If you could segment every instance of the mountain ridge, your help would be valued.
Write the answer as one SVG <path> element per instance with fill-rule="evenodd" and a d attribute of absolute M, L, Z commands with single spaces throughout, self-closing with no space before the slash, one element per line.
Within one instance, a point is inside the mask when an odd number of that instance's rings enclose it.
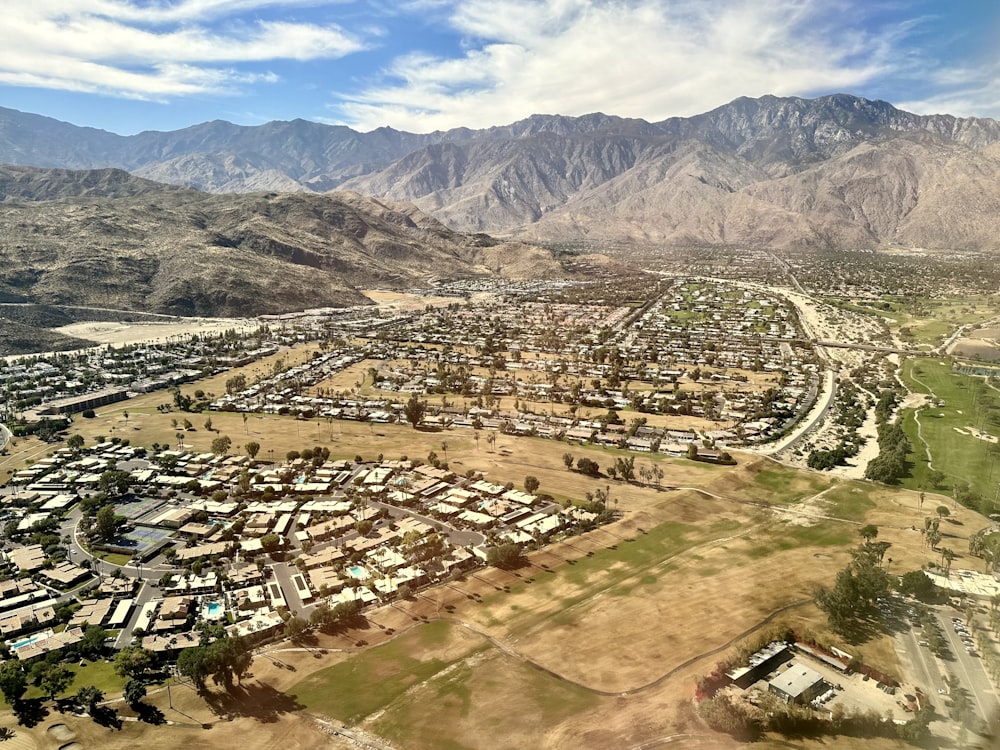
<path fill-rule="evenodd" d="M 426 286 L 439 279 L 496 275 L 518 278 L 561 273 L 561 268 L 549 252 L 521 243 L 490 242 L 452 231 L 414 206 L 370 198 L 346 191 L 331 194 L 283 193 L 210 194 L 183 187 L 160 185 L 116 169 L 72 171 L 0 166 L 0 299 L 51 305 L 83 305 L 179 315 L 237 317 L 318 307 L 369 304 L 359 290 L 383 285 L 404 288 Z"/>
<path fill-rule="evenodd" d="M 821 97 L 743 97 L 693 117 L 674 117 L 655 122 L 598 113 L 580 116 L 534 115 L 510 124 L 478 130 L 463 128 L 418 135 L 385 127 L 363 134 L 349 128 L 293 119 L 245 127 L 218 120 L 173 131 L 121 136 L 30 115 L 24 122 L 11 110 L 0 110 L 0 162 L 46 161 L 45 167 L 118 167 L 147 179 L 219 193 L 347 191 L 417 206 L 458 232 L 482 232 L 534 241 L 598 240 L 690 244 L 738 243 L 779 249 L 872 249 L 897 242 L 921 247 L 1000 251 L 1000 227 L 992 209 L 1000 199 L 1000 169 L 993 151 L 1000 138 L 1000 122 L 983 118 L 911 114 L 886 102 L 842 93 Z M 861 152 L 882 171 L 860 176 Z M 889 206 L 873 192 L 917 201 Z M 967 185 L 976 195 L 950 189 L 953 184 Z"/>

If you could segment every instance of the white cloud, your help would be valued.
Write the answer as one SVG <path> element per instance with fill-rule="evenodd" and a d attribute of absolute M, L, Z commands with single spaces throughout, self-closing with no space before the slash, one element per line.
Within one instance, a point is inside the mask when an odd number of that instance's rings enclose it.
<path fill-rule="evenodd" d="M 123 97 L 164 100 L 175 97 L 208 93 L 233 93 L 249 83 L 277 81 L 275 74 L 243 72 L 236 66 L 284 59 L 305 60 L 337 58 L 364 49 L 364 42 L 335 25 L 263 20 L 244 22 L 230 15 L 279 6 L 306 6 L 328 3 L 306 0 L 185 0 L 138 3 L 122 0 L 32 0 L 5 8 L 4 22 L 0 27 L 0 83 L 109 94 Z"/>
<path fill-rule="evenodd" d="M 903 109 L 921 114 L 940 114 L 945 113 L 960 116 L 986 117 L 995 118 L 1000 110 L 1000 65 L 974 67 L 948 67 L 932 72 L 927 76 L 928 82 L 937 92 L 921 98 L 900 102 L 896 105 Z"/>
<path fill-rule="evenodd" d="M 399 58 L 383 71 L 382 80 L 357 94 L 342 98 L 335 107 L 344 122 L 366 130 L 390 122 L 394 127 L 425 132 L 462 125 L 477 127 L 512 121 L 533 113 L 583 114 L 597 110 L 653 120 L 701 112 L 740 96 L 809 94 L 852 90 L 900 66 L 893 51 L 905 28 L 865 30 L 864 6 L 844 0 L 523 0 L 451 0 L 447 21 L 465 40 L 465 54 L 454 59 L 415 53 Z"/>

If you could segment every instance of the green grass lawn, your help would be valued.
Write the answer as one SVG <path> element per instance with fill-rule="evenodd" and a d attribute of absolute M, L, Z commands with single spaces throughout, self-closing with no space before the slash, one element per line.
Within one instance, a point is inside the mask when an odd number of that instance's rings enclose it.
<path fill-rule="evenodd" d="M 888 314 L 899 319 L 894 329 L 909 328 L 914 343 L 931 346 L 937 346 L 960 325 L 972 324 L 985 321 L 996 316 L 996 306 L 988 296 L 974 296 L 967 298 L 956 298 L 936 300 L 920 300 L 915 307 L 913 303 L 892 302 L 893 310 Z"/>
<path fill-rule="evenodd" d="M 307 710 L 323 713 L 350 723 L 354 723 L 385 707 L 415 685 L 429 678 L 460 659 L 425 658 L 444 646 L 456 626 L 439 621 L 419 626 L 390 642 L 356 655 L 349 660 L 314 673 L 295 685 L 293 692 Z M 474 652 L 476 648 L 470 648 L 460 658 Z M 484 640 L 478 648 L 486 648 Z"/>
<path fill-rule="evenodd" d="M 868 497 L 865 487 L 859 483 L 852 482 L 832 489 L 824 495 L 824 499 L 829 503 L 827 514 L 838 518 L 855 521 L 862 521 L 868 512 L 876 507 L 876 503 Z"/>
<path fill-rule="evenodd" d="M 988 296 L 974 296 L 967 298 L 906 300 L 887 296 L 879 304 L 887 305 L 888 309 L 858 301 L 840 298 L 824 298 L 825 302 L 844 310 L 881 317 L 897 335 L 905 328 L 904 341 L 919 347 L 932 347 L 938 345 L 959 326 L 981 322 L 991 319 L 996 316 L 996 306 Z"/>
<path fill-rule="evenodd" d="M 665 562 L 695 545 L 732 534 L 738 523 L 723 522 L 704 526 L 667 522 L 646 530 L 637 536 L 579 558 L 571 564 L 561 566 L 551 574 L 530 576 L 532 580 L 511 582 L 505 591 L 483 596 L 484 611 L 489 612 L 491 605 L 499 604 L 510 596 L 525 593 L 529 586 L 534 596 L 560 605 L 559 610 L 569 609 L 601 592 L 609 596 L 628 596 L 638 588 L 658 581 Z M 507 618 L 506 622 L 509 632 L 516 633 L 531 629 L 541 620 L 560 617 L 546 608 L 529 610 Z M 654 571 L 652 576 L 646 575 L 649 571 Z"/>
<path fill-rule="evenodd" d="M 819 493 L 831 485 L 831 480 L 819 474 L 807 474 L 803 472 L 779 467 L 760 471 L 754 478 L 755 488 L 748 488 L 748 493 L 754 499 L 759 499 L 774 503 L 790 504 Z"/>
<path fill-rule="evenodd" d="M 785 525 L 772 525 L 747 540 L 753 540 L 752 546 L 746 549 L 745 554 L 752 559 L 760 559 L 779 552 L 787 551 L 806 546 L 813 547 L 842 547 L 852 545 L 858 541 L 856 527 L 831 521 L 823 521 L 810 526 L 789 524 Z"/>
<path fill-rule="evenodd" d="M 81 686 L 92 685 L 97 687 L 104 692 L 106 696 L 111 696 L 122 692 L 125 680 L 114 671 L 114 664 L 102 660 L 94 661 L 87 660 L 84 667 L 78 663 L 70 667 L 77 674 L 70 692 L 76 692 Z"/>
<path fill-rule="evenodd" d="M 903 480 L 903 485 L 912 489 L 930 489 L 928 457 L 934 469 L 944 473 L 946 477 L 942 490 L 965 482 L 982 495 L 991 497 L 995 489 L 994 479 L 1000 478 L 1000 469 L 995 466 L 1000 455 L 997 451 L 998 445 L 970 435 L 970 427 L 995 436 L 1000 435 L 1000 426 L 995 422 L 1000 416 L 1000 393 L 988 387 L 982 379 L 953 372 L 949 364 L 937 359 L 908 360 L 903 369 L 904 382 L 915 392 L 930 392 L 941 405 L 931 404 L 919 410 L 920 433 L 924 442 L 918 438 L 916 417 L 912 411 L 904 415 L 904 428 L 914 448 L 908 459 L 913 464 L 910 476 Z"/>
<path fill-rule="evenodd" d="M 131 564 L 131 557 L 127 555 L 119 553 L 109 553 L 97 553 L 97 557 L 106 562 L 113 565 L 122 566 Z"/>
<path fill-rule="evenodd" d="M 537 736 L 530 727 L 552 727 L 570 718 L 594 709 L 604 699 L 516 661 L 504 654 L 492 652 L 483 663 L 475 667 L 465 663 L 431 678 L 426 684 L 403 696 L 375 720 L 373 727 L 379 735 L 391 740 L 400 747 L 440 750 L 457 750 L 470 747 L 512 748 L 529 746 Z M 464 741 L 453 739 L 456 735 Z"/>
<path fill-rule="evenodd" d="M 83 667 L 77 662 L 68 666 L 74 674 L 74 680 L 70 685 L 59 697 L 68 697 L 77 693 L 81 687 L 92 685 L 98 687 L 109 698 L 121 693 L 125 681 L 115 673 L 113 663 L 109 663 L 102 660 L 94 661 L 86 660 Z M 23 697 L 27 699 L 43 698 L 41 690 L 30 684 Z M 10 710 L 10 706 L 0 697 L 0 710 Z"/>
<path fill-rule="evenodd" d="M 911 451 L 907 457 L 910 475 L 902 481 L 905 486 L 915 489 L 931 489 L 930 473 L 931 469 L 928 464 L 928 456 L 925 444 L 919 437 L 927 434 L 918 431 L 916 414 L 914 410 L 909 410 L 902 415 L 902 424 L 904 432 L 911 446 Z"/>

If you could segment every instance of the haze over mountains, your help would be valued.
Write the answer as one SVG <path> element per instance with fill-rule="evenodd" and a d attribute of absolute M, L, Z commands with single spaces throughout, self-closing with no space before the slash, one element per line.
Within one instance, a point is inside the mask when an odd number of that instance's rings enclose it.
<path fill-rule="evenodd" d="M 1000 124 L 995 120 L 909 114 L 883 102 L 836 94 L 816 99 L 782 98 L 739 99 L 702 115 L 653 123 L 598 114 L 581 117 L 534 116 L 510 125 L 474 131 L 465 129 L 417 135 L 384 128 L 366 133 L 299 120 L 248 127 L 217 121 L 171 132 L 147 132 L 127 137 L 0 109 L 0 162 L 75 169 L 115 166 L 149 179 L 214 192 L 286 191 L 319 192 L 338 189 L 414 204 L 456 231 L 506 234 L 536 241 L 587 239 L 690 245 L 709 244 L 768 246 L 777 249 L 871 249 L 890 244 L 945 249 L 992 250 L 1000 248 Z"/>

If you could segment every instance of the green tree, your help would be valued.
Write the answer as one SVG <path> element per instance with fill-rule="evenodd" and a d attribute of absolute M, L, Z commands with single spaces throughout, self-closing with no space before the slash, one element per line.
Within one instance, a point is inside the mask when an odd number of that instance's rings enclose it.
<path fill-rule="evenodd" d="M 77 703 L 86 709 L 88 713 L 93 714 L 99 703 L 104 700 L 104 694 L 98 687 L 91 685 L 81 687 L 77 692 L 76 697 Z"/>
<path fill-rule="evenodd" d="M 123 688 L 123 698 L 129 706 L 135 708 L 147 694 L 147 689 L 144 682 L 141 679 L 133 678 L 126 681 Z"/>
<path fill-rule="evenodd" d="M 182 650 L 178 657 L 176 665 L 178 672 L 192 680 L 199 691 L 204 690 L 206 678 L 211 675 L 211 661 L 206 647 L 199 646 Z"/>
<path fill-rule="evenodd" d="M 39 686 L 43 693 L 49 700 L 53 700 L 70 687 L 75 677 L 74 672 L 65 665 L 47 663 L 41 671 L 39 682 Z"/>
<path fill-rule="evenodd" d="M 928 576 L 922 570 L 908 571 L 900 577 L 899 591 L 905 595 L 911 595 L 922 601 L 929 601 L 934 599 L 936 592 L 936 587 Z"/>
<path fill-rule="evenodd" d="M 92 657 L 98 656 L 104 650 L 104 641 L 108 636 L 108 632 L 102 627 L 95 625 L 90 625 L 85 629 L 83 637 L 77 648 L 79 652 Z"/>
<path fill-rule="evenodd" d="M 292 642 L 299 642 L 309 629 L 309 622 L 297 616 L 293 616 L 285 622 L 285 634 Z"/>
<path fill-rule="evenodd" d="M 617 457 L 614 466 L 617 474 L 624 480 L 628 482 L 634 481 L 635 475 L 635 456 L 630 456 L 626 458 Z"/>
<path fill-rule="evenodd" d="M 311 627 L 321 629 L 329 627 L 333 622 L 333 609 L 324 601 L 319 603 L 311 613 L 309 619 L 309 623 Z M 287 622 L 286 624 L 286 634 L 287 632 Z"/>
<path fill-rule="evenodd" d="M 843 635 L 855 634 L 867 622 L 872 622 L 878 614 L 878 599 L 888 593 L 890 586 L 889 575 L 878 566 L 876 557 L 869 548 L 863 547 L 853 551 L 851 562 L 839 572 L 832 588 L 821 587 L 816 590 L 815 597 L 816 604 L 827 616 L 831 629 Z"/>
<path fill-rule="evenodd" d="M 251 651 L 248 643 L 242 638 L 230 638 L 226 637 L 218 640 L 208 646 L 206 652 L 206 667 L 216 683 L 222 683 L 228 688 L 232 687 L 233 676 L 239 680 L 248 672 L 252 658 Z"/>
<path fill-rule="evenodd" d="M 142 678 L 152 666 L 154 654 L 141 646 L 131 645 L 124 648 L 117 653 L 114 660 L 114 667 L 117 674 L 125 678 Z"/>
<path fill-rule="evenodd" d="M 952 550 L 948 548 L 943 548 L 939 551 L 941 552 L 942 562 L 945 566 L 945 573 L 946 577 L 950 576 L 950 570 L 952 562 L 958 555 Z"/>
<path fill-rule="evenodd" d="M 580 457 L 577 461 L 577 468 L 580 472 L 589 476 L 596 477 L 600 475 L 600 465 L 595 461 L 586 457 Z"/>
<path fill-rule="evenodd" d="M 522 555 L 522 550 L 519 545 L 511 543 L 506 543 L 500 545 L 489 547 L 487 551 L 487 564 L 504 569 L 516 567 Z"/>
<path fill-rule="evenodd" d="M 280 536 L 274 533 L 269 533 L 261 537 L 260 540 L 263 550 L 269 554 L 273 553 L 279 550 L 281 547 L 282 540 Z"/>
<path fill-rule="evenodd" d="M 524 480 L 524 484 L 525 490 L 529 493 L 535 493 L 538 489 L 540 485 L 540 481 L 536 477 L 532 475 L 527 475 Z"/>
<path fill-rule="evenodd" d="M 121 517 L 115 515 L 113 506 L 109 505 L 105 505 L 97 511 L 95 522 L 95 530 L 99 539 L 106 542 L 114 539 L 117 534 Z"/>
<path fill-rule="evenodd" d="M 226 379 L 225 386 L 228 395 L 233 395 L 245 389 L 246 387 L 246 376 L 242 374 L 238 374 Z"/>
<path fill-rule="evenodd" d="M 211 444 L 211 449 L 214 454 L 221 456 L 226 454 L 229 450 L 232 444 L 232 440 L 227 436 L 224 435 L 214 438 Z"/>
<path fill-rule="evenodd" d="M 567 452 L 562 455 L 563 462 L 567 469 L 572 470 L 573 465 L 575 461 L 575 456 L 571 453 Z"/>
<path fill-rule="evenodd" d="M 103 472 L 99 477 L 98 488 L 103 492 L 113 496 L 121 496 L 126 494 L 130 490 L 133 480 L 129 473 L 118 469 L 110 469 Z"/>
<path fill-rule="evenodd" d="M 23 695 L 27 687 L 27 678 L 19 661 L 12 659 L 0 663 L 0 691 L 3 695 L 6 702 L 12 707 L 18 702 Z"/>
<path fill-rule="evenodd" d="M 67 439 L 67 447 L 71 449 L 75 453 L 79 452 L 84 447 L 85 441 L 82 435 L 74 434 Z"/>
<path fill-rule="evenodd" d="M 427 404 L 418 398 L 416 393 L 413 393 L 404 405 L 403 410 L 405 418 L 412 426 L 415 430 L 419 426 L 426 412 Z"/>
<path fill-rule="evenodd" d="M 259 452 L 261 446 L 258 442 L 254 441 L 248 441 L 244 447 L 250 460 L 254 460 L 256 456 Z"/>
<path fill-rule="evenodd" d="M 950 516 L 950 511 L 948 507 L 944 505 L 938 505 L 935 510 L 936 514 L 942 519 L 946 517 Z"/>
<path fill-rule="evenodd" d="M 872 524 L 866 524 L 859 529 L 859 535 L 863 538 L 866 543 L 869 543 L 878 536 L 878 527 Z"/>

